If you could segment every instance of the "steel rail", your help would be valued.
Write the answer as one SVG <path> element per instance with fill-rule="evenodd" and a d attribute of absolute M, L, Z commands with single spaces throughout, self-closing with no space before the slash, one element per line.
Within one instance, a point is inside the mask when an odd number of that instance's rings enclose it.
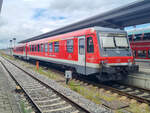
<path fill-rule="evenodd" d="M 86 80 L 82 78 L 75 78 L 76 80 L 80 80 L 81 81 L 92 85 L 99 88 L 103 88 L 107 90 L 109 90 L 120 95 L 125 96 L 131 99 L 134 99 L 140 102 L 144 102 L 145 103 L 150 104 L 150 100 L 149 100 L 145 98 L 140 97 L 135 95 L 130 94 L 124 91 L 122 91 L 116 88 L 114 88 L 108 85 L 105 85 L 101 83 L 96 83 L 92 81 Z M 129 87 L 127 88 L 132 88 L 146 92 L 148 92 L 150 95 L 150 90 L 140 88 L 128 85 L 119 83 L 115 83 L 118 84 L 123 85 Z"/>
<path fill-rule="evenodd" d="M 64 95 L 60 93 L 53 88 L 49 85 L 46 83 L 45 83 L 39 79 L 35 77 L 33 77 L 35 76 L 21 68 L 9 60 L 3 57 L 3 59 L 4 59 L 19 69 L 34 79 L 38 81 L 38 82 L 42 84 L 46 87 L 51 89 L 52 90 L 58 95 L 72 105 L 75 105 L 75 107 L 80 109 L 82 111 L 88 113 L 90 113 L 90 111 L 89 111 L 83 107 L 73 101 Z M 11 73 L 3 63 L 4 62 L 0 61 L 5 68 L 6 70 L 17 84 L 22 88 L 24 92 L 32 102 L 40 113 L 42 113 L 42 111 L 34 101 L 26 92 L 26 91 L 17 81 L 13 76 Z"/>
<path fill-rule="evenodd" d="M 114 88 L 108 85 L 105 85 L 101 83 L 97 83 L 83 78 L 76 77 L 73 79 L 79 80 L 86 83 L 90 84 L 99 88 L 103 88 L 107 90 L 109 90 L 120 95 L 125 96 L 131 99 L 134 99 L 140 102 L 144 102 L 145 103 L 150 104 L 150 100 L 146 99 L 147 98 L 140 97 L 136 95 L 130 94 L 126 92 L 120 90 L 116 88 Z M 150 90 L 137 87 L 125 84 L 118 83 L 118 84 L 126 86 L 129 88 L 133 88 L 144 92 L 148 92 L 150 95 Z M 58 73 L 58 69 L 56 72 Z M 54 68 L 53 70 L 55 70 Z M 37 79 L 36 77 L 35 79 Z"/>
<path fill-rule="evenodd" d="M 8 73 L 10 76 L 15 82 L 23 91 L 26 96 L 30 99 L 32 103 L 36 108 L 39 113 L 43 113 L 42 112 L 41 110 L 33 100 L 29 94 L 28 96 L 28 94 L 21 84 L 20 85 L 16 79 L 7 68 L 2 61 L 0 61 L 2 65 Z"/>

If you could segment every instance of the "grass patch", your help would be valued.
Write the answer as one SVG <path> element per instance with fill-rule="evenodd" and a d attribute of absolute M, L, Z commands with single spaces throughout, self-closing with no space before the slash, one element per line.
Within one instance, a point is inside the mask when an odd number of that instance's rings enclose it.
<path fill-rule="evenodd" d="M 57 73 L 55 73 L 50 70 L 46 70 L 45 72 L 43 67 L 39 67 L 39 70 L 36 69 L 36 65 L 34 65 L 30 63 L 22 61 L 13 57 L 14 56 L 7 55 L 1 51 L 0 52 L 1 56 L 2 56 L 11 60 L 15 60 L 20 62 L 22 66 L 26 67 L 27 68 L 31 69 L 39 73 L 40 74 L 44 75 L 52 79 L 56 80 L 59 76 L 55 74 Z"/>
<path fill-rule="evenodd" d="M 3 57 L 7 58 L 11 60 L 15 60 L 16 59 L 12 56 L 8 55 L 7 56 L 4 52 L 0 51 L 0 55 Z"/>
<path fill-rule="evenodd" d="M 131 112 L 136 113 L 150 113 L 150 109 L 148 105 L 146 108 L 141 108 L 139 104 L 135 103 L 136 104 L 130 104 L 130 107 L 128 108 Z"/>
<path fill-rule="evenodd" d="M 97 104 L 101 104 L 102 103 L 101 100 L 112 101 L 112 100 L 116 100 L 116 97 L 111 97 L 107 95 L 103 95 L 103 94 L 97 91 L 95 90 L 97 89 L 92 88 L 94 89 L 89 89 L 81 85 L 73 80 L 70 80 L 69 84 L 67 85 L 69 86 L 65 86 L 76 92 L 80 94 L 86 98 L 96 103 Z"/>
<path fill-rule="evenodd" d="M 57 78 L 55 73 L 49 70 L 45 71 L 44 70 L 42 67 L 39 67 L 39 70 L 36 69 L 36 67 L 33 69 L 40 74 L 44 75 L 52 79 L 55 79 L 56 81 Z"/>
<path fill-rule="evenodd" d="M 32 109 L 28 109 L 27 111 L 26 107 L 28 106 L 26 106 L 24 101 L 20 101 L 21 112 L 22 111 L 24 113 L 31 113 L 32 111 Z"/>

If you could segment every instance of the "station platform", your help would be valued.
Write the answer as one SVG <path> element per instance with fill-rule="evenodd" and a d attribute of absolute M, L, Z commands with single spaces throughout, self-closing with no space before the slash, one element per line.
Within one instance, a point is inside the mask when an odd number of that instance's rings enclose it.
<path fill-rule="evenodd" d="M 142 70 L 141 69 L 150 69 L 150 61 L 145 62 L 139 61 L 135 63 L 138 65 L 139 65 L 140 69 L 141 72 Z"/>
<path fill-rule="evenodd" d="M 139 65 L 139 72 L 137 73 L 132 73 L 129 75 L 128 75 L 127 79 L 123 80 L 125 81 L 120 81 L 123 82 L 125 84 L 131 85 L 142 88 L 150 90 L 150 63 L 148 62 L 137 62 L 135 63 Z"/>
<path fill-rule="evenodd" d="M 0 113 L 21 113 L 20 109 L 19 108 L 19 104 L 18 106 L 17 101 L 15 95 L 13 93 L 13 89 L 11 87 L 10 81 L 9 81 L 7 73 L 4 71 L 4 67 L 3 69 L 1 62 L 0 65 Z"/>

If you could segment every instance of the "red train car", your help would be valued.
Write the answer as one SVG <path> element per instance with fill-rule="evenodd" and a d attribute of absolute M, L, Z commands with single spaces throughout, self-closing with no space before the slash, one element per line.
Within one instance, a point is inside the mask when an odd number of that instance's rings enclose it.
<path fill-rule="evenodd" d="M 62 65 L 65 67 L 73 70 L 80 74 L 90 76 L 95 76 L 101 80 L 102 81 L 116 80 L 120 80 L 124 78 L 128 72 L 132 70 L 133 72 L 133 68 L 137 66 L 134 65 L 134 60 L 132 54 L 126 32 L 122 30 L 118 30 L 109 28 L 98 27 L 94 27 L 92 28 L 88 28 L 56 36 L 49 37 L 42 39 L 34 41 L 32 41 L 27 43 L 22 46 L 24 51 L 23 51 L 22 55 L 18 54 L 17 49 L 18 47 L 14 48 L 14 56 L 18 56 L 22 57 L 26 59 L 33 59 L 40 60 L 48 62 Z"/>
<path fill-rule="evenodd" d="M 13 56 L 17 56 L 21 58 L 25 58 L 27 55 L 27 50 L 25 42 L 24 44 L 20 44 L 18 45 L 14 48 L 13 49 Z"/>
<path fill-rule="evenodd" d="M 128 34 L 128 38 L 129 36 L 130 43 L 134 56 L 137 62 L 138 61 L 150 61 L 150 28 L 145 28 L 141 29 L 138 29 L 129 31 Z"/>

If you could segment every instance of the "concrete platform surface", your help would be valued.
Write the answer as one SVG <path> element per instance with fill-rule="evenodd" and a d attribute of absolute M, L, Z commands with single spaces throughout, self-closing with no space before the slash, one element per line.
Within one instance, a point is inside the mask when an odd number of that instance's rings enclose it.
<path fill-rule="evenodd" d="M 150 62 L 136 62 L 137 65 L 139 65 L 139 73 L 130 73 L 132 74 L 128 75 L 128 78 L 123 81 L 120 81 L 126 84 L 132 85 L 138 87 L 146 89 L 149 89 L 150 91 Z"/>
<path fill-rule="evenodd" d="M 3 69 L 1 62 L 0 64 L 0 113 L 21 113 L 19 107 L 19 105 L 18 105 L 14 95 L 13 96 L 12 90 L 10 85 L 12 84 L 9 83 L 8 76 L 4 70 L 4 67 Z"/>
<path fill-rule="evenodd" d="M 139 68 L 142 73 L 142 71 L 145 72 L 149 72 L 150 74 L 150 62 L 136 62 L 137 65 L 139 65 Z"/>

